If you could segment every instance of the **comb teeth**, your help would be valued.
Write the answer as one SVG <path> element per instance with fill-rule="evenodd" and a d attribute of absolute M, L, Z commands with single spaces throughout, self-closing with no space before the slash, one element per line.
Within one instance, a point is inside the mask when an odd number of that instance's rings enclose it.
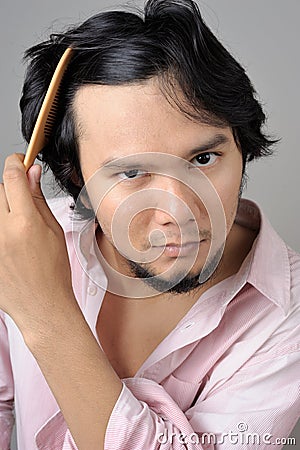
<path fill-rule="evenodd" d="M 53 74 L 45 96 L 40 109 L 30 140 L 23 163 L 27 172 L 33 163 L 37 155 L 43 148 L 53 133 L 54 126 L 57 122 L 56 118 L 62 92 L 61 85 L 63 77 L 64 77 L 67 65 L 71 57 L 72 50 L 69 46 L 64 52 L 60 59 L 58 64 Z"/>
<path fill-rule="evenodd" d="M 47 139 L 49 139 L 51 135 L 54 125 L 57 115 L 59 103 L 59 90 L 57 90 L 57 92 L 54 98 L 49 112 L 46 119 L 44 129 L 44 134 Z"/>
<path fill-rule="evenodd" d="M 62 75 L 59 86 L 57 88 L 56 93 L 52 101 L 51 107 L 47 116 L 47 118 L 45 122 L 44 131 L 44 135 L 47 140 L 49 140 L 51 136 L 57 116 L 58 111 L 59 107 L 59 101 L 62 94 L 62 84 L 65 76 L 66 68 L 65 66 L 65 68 Z"/>

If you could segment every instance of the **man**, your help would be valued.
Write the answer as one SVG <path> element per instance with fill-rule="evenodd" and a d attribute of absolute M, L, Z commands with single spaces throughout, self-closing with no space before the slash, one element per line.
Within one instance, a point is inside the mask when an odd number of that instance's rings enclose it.
<path fill-rule="evenodd" d="M 40 155 L 69 197 L 45 202 L 39 186 L 40 168 L 36 164 L 25 174 L 22 155 L 13 155 L 6 160 L 0 194 L 1 233 L 0 244 L 1 321 L 0 418 L 0 449 L 9 449 L 13 405 L 15 405 L 19 449 L 136 450 L 140 449 L 267 448 L 271 445 L 280 448 L 299 417 L 300 257 L 283 243 L 255 203 L 240 198 L 248 160 L 269 154 L 273 142 L 261 132 L 265 117 L 245 72 L 206 27 L 195 4 L 190 1 L 151 0 L 146 4 L 144 17 L 122 12 L 108 12 L 92 17 L 88 21 L 27 51 L 30 60 L 21 101 L 23 133 L 29 141 L 45 90 L 65 48 L 72 47 L 74 52 L 63 81 L 59 110 L 51 138 Z"/>

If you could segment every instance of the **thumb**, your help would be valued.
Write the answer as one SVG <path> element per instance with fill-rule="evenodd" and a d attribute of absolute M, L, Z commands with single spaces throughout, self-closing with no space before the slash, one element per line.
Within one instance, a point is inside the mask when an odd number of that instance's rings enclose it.
<path fill-rule="evenodd" d="M 57 228 L 58 224 L 50 209 L 49 208 L 42 191 L 40 183 L 41 179 L 42 168 L 40 164 L 36 164 L 31 166 L 27 173 L 28 180 L 30 191 L 36 207 L 39 212 L 49 227 L 53 228 Z"/>
<path fill-rule="evenodd" d="M 40 184 L 42 167 L 40 165 L 36 164 L 31 167 L 27 173 L 27 174 L 29 185 L 33 198 L 44 199 L 44 197 L 41 190 Z"/>

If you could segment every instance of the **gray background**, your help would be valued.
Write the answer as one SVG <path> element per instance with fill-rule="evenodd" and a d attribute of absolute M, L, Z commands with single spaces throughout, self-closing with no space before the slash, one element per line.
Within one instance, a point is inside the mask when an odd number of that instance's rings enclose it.
<path fill-rule="evenodd" d="M 299 86 L 299 46 L 300 30 L 298 22 L 300 13 L 300 2 L 296 0 L 253 0 L 249 1 L 233 0 L 198 0 L 203 16 L 208 24 L 227 47 L 244 65 L 258 92 L 268 114 L 268 131 L 283 140 L 277 147 L 276 155 L 251 164 L 248 170 L 249 178 L 247 190 L 244 196 L 258 201 L 279 233 L 290 246 L 300 252 L 300 238 L 299 234 L 300 216 L 298 194 L 300 157 L 298 141 L 300 93 Z M 2 173 L 5 157 L 12 152 L 19 151 L 23 152 L 25 147 L 19 130 L 20 118 L 18 103 L 20 97 L 24 68 L 21 62 L 23 52 L 28 47 L 47 37 L 50 31 L 57 31 L 72 23 L 77 23 L 92 14 L 109 7 L 122 5 L 122 1 L 96 0 L 52 0 L 48 2 L 33 0 L 22 1 L 0 0 L 1 75 L 0 92 L 0 127 L 1 141 L 0 172 Z M 133 5 L 143 5 L 142 1 L 127 3 Z M 298 441 L 300 444 L 300 426 L 298 426 Z M 12 450 L 16 448 L 13 442 Z M 296 430 L 292 435 L 297 436 Z"/>

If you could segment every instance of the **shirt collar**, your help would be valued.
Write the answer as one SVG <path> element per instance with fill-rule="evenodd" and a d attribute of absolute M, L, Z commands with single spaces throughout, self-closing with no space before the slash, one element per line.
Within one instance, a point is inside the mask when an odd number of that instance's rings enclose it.
<path fill-rule="evenodd" d="M 271 301 L 278 306 L 287 314 L 290 304 L 290 269 L 287 246 L 274 229 L 265 215 L 256 203 L 250 200 L 242 199 L 241 198 L 236 218 L 236 222 L 253 230 L 260 229 L 247 258 L 249 270 L 247 278 L 247 282 L 252 285 L 266 297 Z M 242 266 L 241 270 L 245 270 Z"/>

